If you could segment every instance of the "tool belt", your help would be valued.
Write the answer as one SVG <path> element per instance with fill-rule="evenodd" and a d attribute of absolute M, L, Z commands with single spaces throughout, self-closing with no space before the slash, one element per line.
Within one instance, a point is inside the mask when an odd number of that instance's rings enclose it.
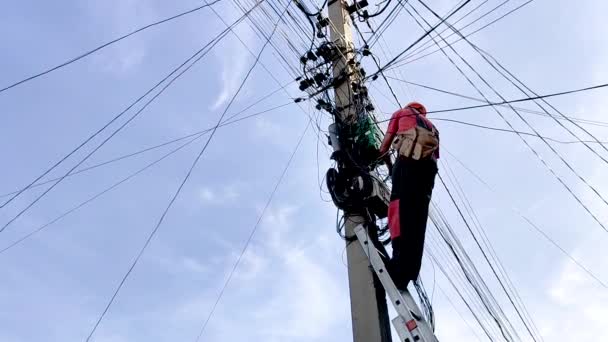
<path fill-rule="evenodd" d="M 432 157 L 439 146 L 439 139 L 438 134 L 435 129 L 431 130 L 420 126 L 416 126 L 402 133 L 397 134 L 393 141 L 392 146 L 398 153 L 401 156 L 418 160 Z"/>

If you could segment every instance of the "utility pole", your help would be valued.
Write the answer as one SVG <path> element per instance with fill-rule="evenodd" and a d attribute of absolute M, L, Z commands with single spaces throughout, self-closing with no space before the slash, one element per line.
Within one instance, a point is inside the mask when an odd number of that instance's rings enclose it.
<path fill-rule="evenodd" d="M 353 342 L 391 342 L 390 326 L 384 289 L 375 277 L 368 258 L 360 244 L 348 240 L 356 239 L 355 227 L 365 222 L 365 218 L 356 212 L 345 212 L 345 236 L 347 237 L 346 248 L 352 320 Z M 357 106 L 353 105 L 355 101 L 351 87 L 352 83 L 362 79 L 357 66 L 348 62 L 353 58 L 352 21 L 344 0 L 329 0 L 328 10 L 330 38 L 341 52 L 341 56 L 334 61 L 333 68 L 333 75 L 335 79 L 346 78 L 341 82 L 337 83 L 335 87 L 335 96 L 336 114 L 344 124 L 352 124 L 356 117 Z"/>

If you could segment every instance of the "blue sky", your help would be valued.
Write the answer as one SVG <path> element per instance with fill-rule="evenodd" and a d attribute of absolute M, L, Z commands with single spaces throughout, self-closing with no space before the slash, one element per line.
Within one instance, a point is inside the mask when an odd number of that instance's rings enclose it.
<path fill-rule="evenodd" d="M 95 342 L 193 341 L 308 121 L 298 106 L 292 105 L 219 130 L 159 231 L 97 331 Z M 608 328 L 601 319 L 608 314 L 608 294 L 523 221 L 513 207 L 528 217 L 601 279 L 608 283 L 604 248 L 608 237 L 515 136 L 437 121 L 442 134 L 443 160 L 455 173 L 487 231 L 488 236 L 546 341 L 608 338 Z M 162 212 L 204 140 L 200 140 L 0 256 L 0 341 L 83 341 Z M 318 174 L 328 169 L 328 152 L 309 129 L 289 170 L 201 340 L 330 341 L 350 339 L 351 333 L 344 246 L 334 230 L 335 210 L 325 194 L 320 195 Z M 1 193 L 20 189 L 122 109 L 224 27 L 212 12 L 205 10 L 135 36 L 61 70 L 0 94 Z M 607 3 L 536 0 L 519 11 L 473 37 L 472 41 L 490 52 L 538 93 L 549 93 L 603 83 L 608 79 L 605 14 Z M 3 50 L 0 60 L 0 86 L 64 60 L 139 26 L 201 4 L 195 1 L 87 0 L 55 3 L 26 0 L 5 4 L 0 16 Z M 206 57 L 84 165 L 93 164 L 211 126 L 216 122 L 254 59 L 231 34 Z M 171 150 L 170 146 L 67 179 L 0 235 L 1 248 Z M 447 282 L 425 258 L 422 275 L 428 287 L 435 282 L 439 285 L 434 297 L 438 336 L 445 341 L 461 341 L 481 333 L 464 325 L 442 292 L 446 293 L 470 323 L 474 322 Z M 440 53 L 405 66 L 394 76 L 470 95 L 478 95 Z M 556 145 L 556 149 L 591 183 L 603 193 L 608 192 L 602 161 L 579 145 Z M 527 139 L 602 221 L 608 224 L 607 208 L 539 140 Z M 575 117 L 605 121 L 605 97 L 602 90 L 551 100 L 561 111 Z M 411 97 L 425 103 L 430 110 L 468 105 L 472 102 L 393 82 L 402 103 Z M 278 87 L 263 68 L 257 68 L 229 112 L 235 112 Z M 404 13 L 384 36 L 393 55 L 419 36 L 422 30 Z M 494 74 L 463 42 L 456 48 L 487 76 L 508 99 L 522 96 Z M 442 113 L 439 117 L 505 127 L 495 113 L 488 108 L 467 112 Z M 546 136 L 571 140 L 551 119 L 530 116 L 530 120 Z M 0 211 L 0 223 L 8 220 L 40 192 L 39 187 Z M 269 49 L 261 60 L 283 84 L 291 80 Z M 387 90 L 379 80 L 371 91 L 380 110 L 391 113 L 396 107 L 383 97 Z M 491 279 L 462 224 L 453 224 L 484 275 Z M 242 40 L 256 53 L 263 44 L 245 24 L 236 29 Z M 453 222 L 460 222 L 440 185 L 433 196 Z M 262 110 L 291 101 L 280 91 L 248 112 Z M 237 15 L 228 1 L 216 7 L 228 22 Z M 487 191 L 451 154 L 483 178 L 496 191 Z M 445 13 L 456 1 L 428 1 L 440 13 Z M 602 140 L 608 140 L 607 127 L 585 126 Z M 66 165 L 51 174 L 56 177 L 69 169 Z M 291 97 L 299 96 L 298 89 L 290 88 Z M 489 9 L 500 2 L 490 1 L 484 8 Z M 497 285 L 489 279 L 490 286 L 499 294 Z"/>

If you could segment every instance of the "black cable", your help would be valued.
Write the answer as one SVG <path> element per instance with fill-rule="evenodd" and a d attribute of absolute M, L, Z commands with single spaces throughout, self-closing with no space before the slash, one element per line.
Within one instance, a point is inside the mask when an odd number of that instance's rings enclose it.
<path fill-rule="evenodd" d="M 439 113 L 460 111 L 474 109 L 489 107 L 499 106 L 509 104 L 523 102 L 560 96 L 572 94 L 581 92 L 603 88 L 608 87 L 608 83 L 588 87 L 554 93 L 549 94 L 523 98 L 498 102 L 492 102 L 484 100 L 487 104 L 480 105 L 461 107 L 428 111 L 427 114 L 434 114 Z M 379 123 L 386 122 L 393 119 L 388 119 L 379 121 Z"/>
<path fill-rule="evenodd" d="M 402 6 L 395 6 L 384 19 L 377 27 L 377 31 L 370 37 L 370 48 L 374 46 L 379 39 L 384 33 L 392 24 L 396 19 L 399 15 L 402 9 Z M 398 4 L 400 4 L 402 0 L 397 0 Z M 407 2 L 408 0 L 404 0 Z"/>
<path fill-rule="evenodd" d="M 443 121 L 456 123 L 489 130 L 513 133 L 520 135 L 525 135 L 548 140 L 558 143 L 563 144 L 591 143 L 596 143 L 595 141 L 584 141 L 580 140 L 568 141 L 564 141 L 549 137 L 544 136 L 540 136 L 536 134 L 528 132 L 518 131 L 509 129 L 487 126 L 458 120 L 443 118 L 432 118 L 433 121 Z M 608 142 L 603 142 L 599 141 L 597 143 L 602 144 L 608 144 Z"/>
<path fill-rule="evenodd" d="M 305 14 L 310 17 L 316 17 L 321 14 L 322 10 L 324 9 L 328 2 L 328 0 L 325 0 L 323 4 L 321 5 L 319 9 L 316 13 L 312 13 L 308 12 L 308 11 L 303 3 L 299 0 L 295 0 L 298 7 L 302 6 L 302 10 L 304 13 Z"/>
<path fill-rule="evenodd" d="M 222 114 L 211 132 L 209 137 L 200 151 L 197 155 L 185 176 L 171 199 L 153 230 L 152 230 L 143 246 L 127 272 L 122 279 L 110 300 L 87 337 L 86 342 L 89 342 L 96 330 L 108 311 L 122 287 L 158 230 L 175 201 L 204 153 L 212 140 L 224 117 L 232 105 L 243 88 L 245 84 L 258 62 L 267 45 L 268 45 L 272 36 L 275 32 L 278 25 L 278 21 L 273 31 L 262 47 L 256 59 L 246 74 L 243 80 L 230 100 Z"/>
<path fill-rule="evenodd" d="M 23 189 L 12 197 L 0 207 L 1 208 L 10 202 L 34 184 L 73 154 L 79 149 L 101 132 L 112 123 L 119 118 L 138 102 L 191 60 L 196 57 L 196 59 L 166 84 L 140 109 L 104 140 L 94 149 L 83 158 L 62 177 L 55 183 L 35 199 L 4 225 L 0 229 L 1 232 L 49 192 L 74 170 L 83 163 L 114 136 L 139 115 L 157 98 L 180 77 L 189 70 L 218 44 L 227 34 L 228 30 L 226 29 L 194 54 L 151 89 L 130 105 L 122 112 L 116 116 L 94 134 L 88 138 L 75 149 L 67 155 Z M 235 25 L 244 19 L 249 14 L 246 14 L 233 23 Z M 196 56 L 208 47 L 210 47 L 198 57 Z M 251 13 L 254 7 L 247 13 Z M 259 1 L 256 6 L 263 2 Z"/>
<path fill-rule="evenodd" d="M 554 147 L 541 137 L 539 133 L 513 106 L 509 105 L 509 107 L 532 131 L 540 137 L 543 142 L 567 167 L 572 173 L 590 189 L 608 206 L 608 200 L 605 199 L 598 190 L 584 179 L 559 153 Z M 582 201 L 548 165 L 528 143 L 522 137 L 522 141 L 531 149 L 541 162 L 549 169 L 562 185 L 568 189 L 575 198 L 588 212 L 603 229 L 608 231 L 604 224 L 584 205 Z M 501 100 L 506 101 L 506 99 L 483 77 L 479 73 L 479 72 L 450 45 L 449 48 L 479 77 L 482 82 L 498 96 Z M 467 39 L 456 29 L 448 23 L 445 24 L 456 32 L 470 45 L 475 49 L 477 47 Z M 483 59 L 487 62 L 497 71 L 499 71 L 487 58 L 483 53 L 476 49 Z M 438 17 L 440 16 L 426 5 L 422 0 L 418 0 L 424 7 Z M 500 116 L 508 123 L 511 128 L 513 128 L 502 115 Z M 438 36 L 444 41 L 443 36 Z"/>
<path fill-rule="evenodd" d="M 533 91 L 518 78 L 501 64 L 498 60 L 488 53 L 470 42 L 469 42 L 482 56 L 487 55 L 503 70 L 507 73 L 526 89 L 525 90 L 504 74 L 484 57 L 485 60 L 499 73 L 525 95 L 528 95 L 526 90 L 534 95 L 539 95 Z M 547 101 L 542 99 L 543 102 L 572 124 L 584 132 L 597 142 L 599 143 L 599 140 L 593 134 L 583 127 L 579 125 L 565 115 L 554 106 Z M 548 110 L 544 108 L 541 104 L 535 101 L 538 106 L 557 123 L 574 137 L 581 140 L 578 136 L 554 117 L 549 114 Z M 607 164 L 608 162 L 604 157 L 585 143 L 583 144 L 593 153 Z M 603 149 L 608 152 L 608 148 L 600 144 Z"/>
<path fill-rule="evenodd" d="M 363 17 L 365 18 L 371 18 L 376 17 L 380 15 L 388 8 L 392 1 L 393 0 L 384 0 L 386 1 L 386 5 L 375 13 L 371 14 L 369 14 L 366 16 Z"/>
<path fill-rule="evenodd" d="M 66 176 L 66 178 L 110 164 L 122 160 L 142 154 L 192 137 L 205 134 L 211 131 L 213 127 L 205 129 L 177 138 L 149 147 L 102 162 L 82 169 L 76 170 Z M 236 113 L 218 127 L 221 127 L 229 125 L 251 118 L 256 117 L 262 114 L 293 104 L 293 100 L 284 104 L 273 107 L 265 110 L 250 114 L 241 118 L 230 121 L 231 119 L 245 111 L 245 109 L 240 112 Z M 35 188 L 58 180 L 62 177 L 57 177 L 42 182 L 36 183 L 30 187 L 30 189 Z M 0 195 L 0 198 L 15 194 L 21 190 L 17 190 L 12 192 Z"/>
<path fill-rule="evenodd" d="M 26 240 L 57 222 L 88 204 L 107 193 L 140 174 L 182 149 L 191 144 L 195 141 L 202 137 L 202 134 L 194 137 L 185 143 L 165 154 L 160 158 L 148 164 L 142 168 L 124 178 L 84 201 L 36 229 L 18 239 L 6 247 L 0 250 L 0 254 L 1 254 L 22 243 Z"/>
<path fill-rule="evenodd" d="M 518 307 L 515 303 L 511 295 L 507 290 L 503 281 L 499 276 L 496 270 L 493 265 L 490 261 L 485 251 L 482 247 L 477 237 L 474 233 L 470 225 L 466 219 L 462 211 L 451 192 L 449 188 L 442 178 L 441 174 L 437 174 L 442 184 L 464 223 L 476 244 L 490 268 L 495 277 L 498 281 L 502 289 L 507 296 L 507 297 L 530 335 L 535 342 L 537 340 L 528 324 L 524 318 Z"/>
<path fill-rule="evenodd" d="M 440 174 L 439 176 L 452 200 L 457 208 L 459 213 L 461 216 L 474 239 L 476 243 L 482 252 L 486 260 L 490 266 L 493 272 L 500 284 L 503 290 L 509 299 L 519 317 L 526 328 L 532 339 L 536 341 L 536 338 L 529 325 L 516 305 L 508 291 L 506 289 L 502 281 L 491 264 L 485 252 L 482 248 L 477 239 L 473 233 L 468 223 L 465 219 L 462 213 L 455 200 L 451 194 L 447 186 L 444 182 Z M 431 9 L 421 0 L 419 0 L 420 3 L 437 17 L 438 15 Z M 463 59 L 454 48 L 450 46 L 450 47 L 472 70 L 472 66 Z M 414 7 L 410 5 L 410 6 L 421 18 L 424 21 L 429 25 L 429 23 L 418 13 Z M 492 88 L 478 73 L 474 70 L 477 75 L 481 78 L 488 87 Z M 533 321 L 530 316 L 530 321 L 532 326 L 535 327 L 535 325 Z M 535 134 L 539 135 L 537 131 L 532 128 Z M 445 39 L 440 35 L 439 36 L 445 43 Z M 453 29 L 453 26 L 447 23 L 448 26 Z M 523 306 L 524 310 L 525 312 L 525 306 Z M 435 41 L 436 45 L 438 43 Z M 510 124 L 509 126 L 513 128 Z M 501 95 L 497 93 L 497 95 Z"/>
<path fill-rule="evenodd" d="M 510 333 L 506 329 L 501 322 L 502 320 L 496 312 L 490 308 L 492 305 L 489 301 L 486 295 L 479 286 L 465 266 L 463 259 L 458 253 L 455 246 L 451 243 L 443 230 L 439 229 L 437 223 L 434 223 L 438 230 L 442 239 L 456 260 L 466 279 L 469 283 L 480 300 L 482 305 L 488 313 L 496 325 L 499 329 L 501 334 L 505 340 L 509 342 L 513 340 L 510 336 Z M 430 220 L 434 221 L 432 215 Z M 441 267 L 441 263 L 437 265 Z M 483 279 L 481 279 L 482 283 Z"/>
<path fill-rule="evenodd" d="M 165 155 L 160 159 L 152 163 L 137 171 L 133 174 L 118 182 L 87 200 L 83 202 L 33 231 L 20 238 L 0 251 L 1 254 L 28 239 L 32 236 L 47 228 L 49 226 L 69 215 L 94 200 L 132 178 L 174 153 L 193 142 L 212 130 L 214 128 L 210 128 L 187 135 L 161 144 L 107 161 L 87 168 L 71 174 L 74 175 L 96 168 L 142 153 L 186 139 L 193 138 L 193 139 L 185 144 Z M 219 125 L 219 127 L 227 126 L 246 119 L 254 117 L 278 108 L 293 104 L 292 102 L 260 112 L 256 113 L 231 121 L 226 120 L 225 122 Z M 52 179 L 46 182 L 38 185 L 41 185 L 53 181 Z"/>
<path fill-rule="evenodd" d="M 391 79 L 426 89 L 466 99 L 472 100 L 478 102 L 487 103 L 486 101 L 480 98 L 465 95 L 451 91 L 445 90 L 430 86 L 419 83 L 409 81 L 395 77 L 387 76 L 390 80 Z M 608 127 L 608 122 L 593 120 L 583 119 L 579 117 L 565 116 L 566 121 L 567 120 L 571 121 L 570 120 L 590 125 L 594 125 L 604 127 Z M 533 110 L 521 107 L 515 107 L 518 111 L 548 117 L 552 117 L 560 119 L 564 116 L 561 117 L 556 115 L 548 114 L 546 112 Z"/>
<path fill-rule="evenodd" d="M 438 262 L 435 256 L 431 253 L 431 258 L 435 259 L 435 263 L 436 263 L 446 278 L 450 283 L 461 299 L 480 327 L 491 342 L 494 342 L 494 340 L 478 315 L 476 310 L 474 310 L 470 304 L 465 298 L 458 287 L 454 282 L 452 278 L 447 273 L 442 264 Z"/>
<path fill-rule="evenodd" d="M 203 334 L 215 311 L 241 260 L 248 248 L 266 211 L 270 205 L 278 188 L 281 184 L 301 144 L 312 121 L 309 120 L 305 129 L 298 141 L 284 168 L 271 193 L 267 201 L 251 231 L 236 261 L 228 275 L 216 299 L 212 308 L 204 322 L 200 331 L 195 341 L 198 342 Z"/>
<path fill-rule="evenodd" d="M 131 36 L 154 26 L 159 25 L 164 23 L 195 12 L 213 5 L 222 0 L 217 0 L 206 4 L 164 19 L 144 26 L 103 44 L 78 56 L 72 58 L 60 64 L 16 82 L 12 84 L 0 89 L 0 93 L 47 74 L 71 64 L 88 56 L 108 46 L 118 42 Z"/>
<path fill-rule="evenodd" d="M 477 33 L 499 21 L 518 10 L 531 3 L 534 0 L 528 0 L 528 1 L 513 9 L 498 18 L 494 20 L 474 31 L 464 36 L 469 37 L 472 35 Z M 428 56 L 441 51 L 441 49 L 438 49 L 415 59 L 393 66 L 394 67 L 399 67 L 412 62 L 417 61 Z M 456 40 L 447 45 L 452 45 L 462 40 L 464 40 L 460 38 Z M 446 45 L 444 48 L 448 46 Z"/>
<path fill-rule="evenodd" d="M 472 25 L 480 20 L 496 11 L 511 1 L 512 0 L 504 0 L 504 1 L 469 23 L 458 29 L 461 31 Z M 430 40 L 420 46 L 407 56 L 404 58 L 410 58 L 432 47 L 433 45 L 431 40 Z M 457 25 L 461 21 L 468 16 L 485 4 L 489 0 L 484 0 L 480 4 L 458 20 L 451 24 L 453 26 Z M 447 27 L 440 31 L 439 30 L 439 34 L 443 34 L 443 33 L 451 28 Z M 453 32 L 444 38 L 447 39 L 456 34 Z"/>
<path fill-rule="evenodd" d="M 402 108 L 403 107 L 400 102 L 395 92 L 390 83 L 385 75 L 384 71 L 381 70 L 381 67 L 379 61 L 374 54 L 370 51 L 370 55 L 372 58 L 382 77 L 390 91 L 398 106 L 398 108 Z M 369 45 L 363 34 L 359 28 L 355 21 L 352 21 L 353 25 L 355 29 L 364 43 L 365 45 L 369 47 Z"/>
<path fill-rule="evenodd" d="M 585 266 L 575 258 L 554 240 L 542 229 L 528 218 L 522 214 L 519 210 L 513 209 L 516 213 L 551 244 L 555 247 L 565 256 L 569 259 L 583 271 L 596 281 L 601 286 L 608 289 L 608 284 L 604 283 L 601 279 Z M 466 165 L 458 158 L 452 153 L 448 150 L 445 151 L 450 155 L 466 170 L 476 179 L 482 184 L 489 190 L 493 193 L 498 196 L 498 191 L 491 186 L 484 180 L 479 175 Z"/>
<path fill-rule="evenodd" d="M 455 14 L 470 2 L 472 0 L 467 0 L 460 6 L 455 10 L 444 18 L 439 21 L 436 25 L 432 27 L 424 33 L 421 37 L 416 40 L 405 49 L 392 59 L 388 62 L 381 68 L 373 74 L 366 77 L 367 79 L 371 78 L 379 73 L 383 70 L 388 68 L 393 63 L 401 56 L 406 53 L 417 44 L 432 33 L 433 31 L 447 20 L 453 15 Z"/>

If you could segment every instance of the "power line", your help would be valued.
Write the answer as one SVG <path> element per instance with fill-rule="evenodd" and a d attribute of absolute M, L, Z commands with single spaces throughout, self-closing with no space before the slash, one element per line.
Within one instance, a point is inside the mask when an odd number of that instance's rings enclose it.
<path fill-rule="evenodd" d="M 542 229 L 515 207 L 511 207 L 511 210 L 515 212 L 519 216 L 551 244 L 560 251 L 563 255 L 569 259 L 578 267 L 597 282 L 601 286 L 608 289 L 608 285 L 603 281 L 589 269 L 574 257 L 553 239 Z M 484 180 L 479 174 L 474 171 L 453 154 L 449 150 L 445 149 L 447 153 L 478 181 L 482 184 L 492 193 L 496 196 L 500 197 L 497 190 Z"/>
<path fill-rule="evenodd" d="M 579 117 L 565 116 L 560 116 L 549 114 L 545 112 L 541 111 L 533 110 L 521 107 L 514 107 L 519 111 L 542 116 L 568 120 L 575 121 L 586 124 L 590 125 L 594 125 L 604 127 L 608 127 L 608 122 L 593 120 L 583 119 Z M 486 101 L 480 98 L 465 95 L 451 91 L 445 90 L 430 86 L 419 83 L 408 81 L 402 78 L 399 78 L 387 76 L 390 79 L 396 80 L 406 84 L 413 85 L 422 88 L 435 91 L 441 93 L 475 101 L 478 102 L 487 103 Z M 500 106 L 507 106 L 506 104 Z"/>
<path fill-rule="evenodd" d="M 455 123 L 484 129 L 503 132 L 514 133 L 520 135 L 525 135 L 547 140 L 562 144 L 570 144 L 591 143 L 608 144 L 608 142 L 584 141 L 579 140 L 571 141 L 564 141 L 549 137 L 544 136 L 540 136 L 537 134 L 509 129 L 488 126 L 467 122 L 458 120 L 443 118 L 432 118 L 433 121 L 443 121 Z"/>
<path fill-rule="evenodd" d="M 421 41 L 432 33 L 438 27 L 455 14 L 470 2 L 472 0 L 467 0 L 455 10 L 448 15 L 444 18 L 439 21 L 436 25 L 432 27 L 428 30 L 420 37 L 411 44 L 405 49 L 392 59 L 388 62 L 381 68 L 373 74 L 368 76 L 367 78 L 371 78 L 379 74 L 382 70 L 387 69 L 391 65 L 401 56 L 406 53 L 415 46 Z"/>
<path fill-rule="evenodd" d="M 182 149 L 191 144 L 195 141 L 202 137 L 202 134 L 194 137 L 185 143 L 165 154 L 160 158 L 148 164 L 147 165 L 110 186 L 86 200 L 77 205 L 36 229 L 18 239 L 6 247 L 0 250 L 0 255 L 5 252 L 22 243 L 36 234 L 69 215 L 90 203 L 107 193 L 140 174 Z"/>
<path fill-rule="evenodd" d="M 290 166 L 294 157 L 300 146 L 312 121 L 310 118 L 305 128 L 287 162 L 262 210 L 247 239 L 241 251 L 227 277 L 212 307 L 212 308 L 204 322 L 200 331 L 195 341 L 198 342 L 205 331 L 223 295 L 235 272 L 241 260 L 248 248 L 266 211 L 270 205 Z"/>
<path fill-rule="evenodd" d="M 146 249 L 160 227 L 164 219 L 186 183 L 204 153 L 212 140 L 224 117 L 243 88 L 245 84 L 258 62 L 266 47 L 269 43 L 272 36 L 275 32 L 278 26 L 278 22 L 277 22 L 269 38 L 265 42 L 252 65 L 248 71 L 234 94 L 228 103 L 222 114 L 211 132 L 209 137 L 200 151 L 194 160 L 191 166 L 165 209 L 158 222 L 149 235 L 145 243 L 141 249 L 127 272 L 123 277 L 119 285 L 94 326 L 85 342 L 89 342 L 93 335 L 114 301 L 120 290 Z M 289 5 L 287 5 L 286 10 Z"/>
<path fill-rule="evenodd" d="M 206 133 L 212 130 L 212 127 L 199 131 L 152 146 L 99 163 L 79 170 L 75 170 L 67 175 L 66 178 L 103 166 L 125 159 L 153 150 L 157 149 L 170 144 L 198 135 Z M 229 125 L 270 112 L 277 109 L 282 108 L 294 103 L 293 101 L 288 102 L 265 110 L 253 113 L 238 119 L 232 120 L 234 118 L 278 91 L 283 90 L 280 88 L 272 92 L 238 112 L 229 117 L 220 127 Z M 35 183 L 28 188 L 24 188 L 0 195 L 0 198 L 9 196 L 19 192 L 38 187 L 61 179 L 61 176 L 44 181 Z"/>
<path fill-rule="evenodd" d="M 499 21 L 518 10 L 531 3 L 534 0 L 528 0 L 528 1 L 513 9 L 498 18 L 494 20 L 474 31 L 464 36 L 468 37 L 481 31 Z M 394 68 L 404 66 L 402 65 L 408 64 L 426 57 L 441 51 L 441 48 L 439 48 L 429 53 L 415 59 L 398 64 L 392 67 Z M 459 38 L 450 43 L 446 43 L 442 48 L 453 45 L 460 41 L 464 38 Z"/>
<path fill-rule="evenodd" d="M 158 163 L 170 155 L 175 153 L 211 131 L 214 128 L 210 128 L 197 132 L 142 150 L 133 153 L 109 160 L 103 163 L 97 164 L 87 168 L 71 174 L 74 175 L 124 159 L 164 146 L 190 138 L 193 138 L 185 144 L 166 154 L 159 159 L 149 164 L 97 194 L 65 212 L 54 219 L 48 222 L 31 232 L 23 236 L 3 249 L 0 250 L 0 254 L 20 244 L 34 235 L 47 228 L 51 225 L 71 214 L 108 192 L 141 173 Z M 271 111 L 267 110 L 265 111 L 256 113 L 231 121 L 226 121 L 218 126 L 222 127 Z M 289 105 L 294 103 L 292 102 L 272 108 L 275 109 Z M 53 180 L 47 181 L 52 182 Z M 43 185 L 44 183 L 38 184 Z"/>
<path fill-rule="evenodd" d="M 442 109 L 430 111 L 427 112 L 427 114 L 432 114 L 450 112 L 460 111 L 467 110 L 490 107 L 499 106 L 510 104 L 554 97 L 572 94 L 586 91 L 599 89 L 603 88 L 608 87 L 608 83 L 588 87 L 554 93 L 549 94 L 530 97 L 521 98 L 513 100 L 507 100 L 499 102 L 494 102 L 483 100 L 487 104 L 446 109 Z M 390 119 L 379 121 L 380 123 L 390 121 Z"/>
<path fill-rule="evenodd" d="M 608 206 L 608 201 L 601 195 L 599 191 L 582 177 L 559 153 L 554 147 L 541 137 L 538 131 L 513 107 L 510 104 L 509 107 L 543 142 L 567 167 L 581 181 L 591 190 Z M 598 218 L 566 184 L 555 172 L 530 144 L 520 136 L 523 143 L 536 155 L 539 160 L 554 176 L 573 196 L 596 222 L 606 231 L 608 230 L 602 222 Z M 474 72 L 477 77 L 502 100 L 506 101 L 505 97 L 500 94 L 479 72 L 450 45 L 448 47 Z M 500 71 L 496 67 L 492 65 L 485 55 L 480 51 L 456 29 L 447 22 L 446 25 L 463 37 L 467 43 L 477 51 L 485 61 L 489 63 L 496 71 Z M 422 0 L 418 0 L 421 4 L 435 16 L 439 18 L 439 15 L 426 5 Z M 512 128 L 514 128 L 498 110 L 494 108 L 502 119 Z M 440 35 L 439 36 L 445 43 L 445 39 Z M 421 17 L 429 26 L 431 25 Z M 412 5 L 412 8 L 415 12 L 416 10 Z"/>
<path fill-rule="evenodd" d="M 125 113 L 138 102 L 190 61 L 195 58 L 195 60 L 172 79 L 133 115 L 112 133 L 65 174 L 59 180 L 46 190 L 11 219 L 4 225 L 0 229 L 1 232 L 30 208 L 49 192 L 79 166 L 83 163 L 128 124 L 138 116 L 157 98 L 180 77 L 189 70 L 208 53 L 227 35 L 228 30 L 226 29 L 194 54 L 142 96 L 130 105 L 82 143 L 75 149 L 25 187 L 3 204 L 0 209 L 9 203 L 64 161 Z M 233 23 L 235 25 L 244 19 L 255 7 L 248 12 Z M 265 1 L 261 0 L 258 5 Z M 207 51 L 203 51 L 208 47 Z"/>
<path fill-rule="evenodd" d="M 213 5 L 222 0 L 216 0 L 210 3 L 196 7 L 192 9 L 150 24 L 146 25 L 128 33 L 103 44 L 93 49 L 83 53 L 64 62 L 38 73 L 25 78 L 12 84 L 0 89 L 0 93 L 45 75 L 69 65 L 90 55 L 106 47 L 129 37 L 147 29 L 173 20 L 178 18 L 198 11 L 205 8 Z"/>

